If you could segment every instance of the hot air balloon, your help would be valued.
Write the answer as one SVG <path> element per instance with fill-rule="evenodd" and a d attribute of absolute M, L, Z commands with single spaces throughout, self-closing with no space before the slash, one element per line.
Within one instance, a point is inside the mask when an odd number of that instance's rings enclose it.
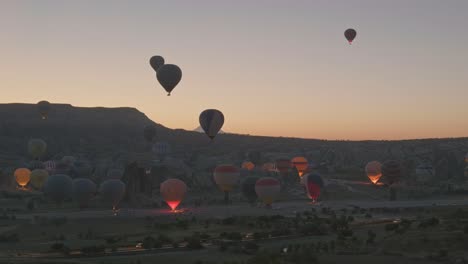
<path fill-rule="evenodd" d="M 29 183 L 30 179 L 31 172 L 29 169 L 25 168 L 19 168 L 15 170 L 14 175 L 17 184 L 23 188 Z"/>
<path fill-rule="evenodd" d="M 209 138 L 213 140 L 214 138 L 218 133 L 221 129 L 224 123 L 224 116 L 222 112 L 218 110 L 214 109 L 207 109 L 202 112 L 199 117 L 199 122 L 201 127 L 207 135 Z"/>
<path fill-rule="evenodd" d="M 43 187 L 49 175 L 48 171 L 44 169 L 36 169 L 32 171 L 30 175 L 30 182 L 33 187 L 38 190 L 41 190 Z"/>
<path fill-rule="evenodd" d="M 48 118 L 48 114 L 50 110 L 50 103 L 47 101 L 41 101 L 37 103 L 37 105 L 38 111 L 41 116 L 42 119 L 44 120 Z"/>
<path fill-rule="evenodd" d="M 370 161 L 365 167 L 365 169 L 367 176 L 369 179 L 373 184 L 377 184 L 382 175 L 381 167 L 381 163 L 377 161 Z"/>
<path fill-rule="evenodd" d="M 280 193 L 281 187 L 280 183 L 276 178 L 270 177 L 264 177 L 257 180 L 255 186 L 255 191 L 259 199 L 263 201 L 264 204 L 268 207 L 270 207 L 272 203 L 276 200 Z"/>
<path fill-rule="evenodd" d="M 279 158 L 281 159 L 277 159 L 275 163 L 276 165 L 277 170 L 279 171 L 282 176 L 286 176 L 289 172 L 290 168 L 291 170 L 292 165 L 290 160 L 285 158 Z"/>
<path fill-rule="evenodd" d="M 246 177 L 241 183 L 241 189 L 242 193 L 247 200 L 252 204 L 258 199 L 257 194 L 255 190 L 255 186 L 257 181 L 259 178 L 254 176 L 248 176 L 250 177 Z"/>
<path fill-rule="evenodd" d="M 161 56 L 155 55 L 157 56 L 152 56 L 149 61 L 150 64 L 153 69 L 157 72 L 159 68 L 163 65 L 164 65 L 165 61 L 163 57 Z"/>
<path fill-rule="evenodd" d="M 143 133 L 145 140 L 149 142 L 152 142 L 156 136 L 157 131 L 156 130 L 156 126 L 154 124 L 150 124 L 150 125 L 145 126 Z"/>
<path fill-rule="evenodd" d="M 383 177 L 390 185 L 399 181 L 402 175 L 402 168 L 400 162 L 399 162 L 395 160 L 388 160 L 383 163 L 381 168 Z"/>
<path fill-rule="evenodd" d="M 126 187 L 124 183 L 120 180 L 114 179 L 110 179 L 101 183 L 99 190 L 100 194 L 105 202 L 111 205 L 112 205 L 113 211 L 115 211 L 119 203 L 123 198 L 125 194 Z"/>
<path fill-rule="evenodd" d="M 253 163 L 249 161 L 244 161 L 242 164 L 241 168 L 245 169 L 249 171 L 252 171 L 255 167 L 254 163 Z"/>
<path fill-rule="evenodd" d="M 229 193 L 234 187 L 237 183 L 240 177 L 240 172 L 238 168 L 232 165 L 220 165 L 215 168 L 214 173 L 214 178 L 215 182 L 219 187 L 225 194 L 225 201 L 228 202 L 229 200 Z"/>
<path fill-rule="evenodd" d="M 351 44 L 355 38 L 357 34 L 357 33 L 354 29 L 350 28 L 351 29 L 347 29 L 344 33 L 345 38 L 348 40 L 349 44 Z"/>
<path fill-rule="evenodd" d="M 291 160 L 291 162 L 293 167 L 295 167 L 298 172 L 298 174 L 301 178 L 305 172 L 308 168 L 308 162 L 306 158 L 304 157 L 296 157 Z"/>
<path fill-rule="evenodd" d="M 172 90 L 177 86 L 180 81 L 182 77 L 182 72 L 180 68 L 176 65 L 170 64 L 164 64 L 158 68 L 156 75 L 159 82 L 162 86 L 168 93 L 168 97 L 170 95 Z"/>
<path fill-rule="evenodd" d="M 44 168 L 50 173 L 48 174 L 53 174 L 54 170 L 55 172 L 56 165 L 55 161 L 51 160 L 47 161 L 43 163 L 44 164 Z"/>
<path fill-rule="evenodd" d="M 44 155 L 47 149 L 47 145 L 45 141 L 41 139 L 30 139 L 28 142 L 28 151 L 31 156 L 35 159 L 38 159 Z"/>
<path fill-rule="evenodd" d="M 165 201 L 173 211 L 174 211 L 183 199 L 185 195 L 187 190 L 187 186 L 186 185 L 183 181 L 176 179 L 169 179 L 160 184 L 160 192 L 162 196 Z"/>
<path fill-rule="evenodd" d="M 73 180 L 73 184 L 72 191 L 73 200 L 78 203 L 79 207 L 82 208 L 88 207 L 89 203 L 89 202 L 96 194 L 96 189 L 97 191 L 96 185 L 94 182 L 89 179 L 85 178 L 78 178 Z"/>
<path fill-rule="evenodd" d="M 305 180 L 305 185 L 308 197 L 314 202 L 317 200 L 320 194 L 321 189 L 324 185 L 324 184 L 323 180 L 319 174 L 309 173 L 304 176 Z"/>
<path fill-rule="evenodd" d="M 56 174 L 48 177 L 45 183 L 43 188 L 45 194 L 57 203 L 61 203 L 66 199 L 71 197 L 73 185 L 73 181 L 68 175 L 60 174 Z"/>

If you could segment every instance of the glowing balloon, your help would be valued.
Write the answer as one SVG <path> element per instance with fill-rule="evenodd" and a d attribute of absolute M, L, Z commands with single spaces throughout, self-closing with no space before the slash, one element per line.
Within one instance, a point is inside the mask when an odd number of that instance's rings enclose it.
<path fill-rule="evenodd" d="M 183 199 L 185 195 L 187 190 L 187 186 L 186 185 L 183 181 L 176 179 L 169 179 L 160 184 L 160 191 L 163 198 L 172 210 L 175 210 L 180 203 Z"/>
<path fill-rule="evenodd" d="M 355 38 L 357 34 L 357 32 L 353 29 L 349 28 L 351 29 L 347 29 L 344 33 L 345 38 L 348 40 L 349 44 L 351 44 Z"/>
<path fill-rule="evenodd" d="M 31 156 L 35 159 L 38 159 L 44 155 L 47 149 L 47 145 L 45 141 L 41 139 L 30 139 L 28 143 L 28 151 Z"/>
<path fill-rule="evenodd" d="M 382 175 L 385 180 L 390 184 L 397 183 L 400 179 L 402 175 L 402 168 L 400 162 L 399 162 L 395 160 L 388 160 L 382 164 Z"/>
<path fill-rule="evenodd" d="M 38 111 L 41 116 L 42 119 L 44 120 L 48 118 L 48 114 L 50 110 L 50 103 L 47 101 L 41 101 L 37 103 L 37 105 Z"/>
<path fill-rule="evenodd" d="M 164 64 L 158 68 L 156 75 L 159 82 L 162 86 L 168 93 L 168 97 L 170 95 L 172 90 L 177 86 L 180 81 L 182 77 L 182 72 L 180 68 L 176 65 L 170 64 Z"/>
<path fill-rule="evenodd" d="M 153 69 L 157 72 L 159 68 L 163 65 L 164 65 L 165 61 L 163 57 L 161 56 L 155 55 L 157 56 L 152 56 L 149 61 L 150 64 Z"/>
<path fill-rule="evenodd" d="M 321 189 L 324 185 L 324 184 L 323 180 L 319 174 L 316 174 L 311 173 L 304 175 L 305 181 L 305 185 L 308 197 L 314 201 L 316 201 L 320 195 Z"/>
<path fill-rule="evenodd" d="M 255 191 L 259 199 L 261 199 L 265 205 L 269 206 L 276 200 L 280 193 L 281 187 L 280 183 L 277 179 L 270 177 L 264 177 L 257 180 L 255 186 Z"/>
<path fill-rule="evenodd" d="M 378 182 L 382 175 L 381 166 L 382 166 L 380 162 L 376 161 L 370 161 L 365 167 L 365 169 L 367 176 L 372 183 L 375 184 Z"/>
<path fill-rule="evenodd" d="M 29 182 L 30 180 L 31 171 L 29 169 L 23 168 L 19 168 L 15 170 L 14 175 L 16 181 L 18 185 L 24 188 Z"/>
<path fill-rule="evenodd" d="M 298 174 L 301 178 L 305 172 L 308 168 L 308 162 L 306 158 L 304 157 L 296 157 L 291 160 L 291 162 L 293 167 L 295 167 L 298 172 Z"/>
<path fill-rule="evenodd" d="M 72 190 L 73 196 L 73 200 L 79 204 L 80 208 L 83 208 L 88 207 L 89 203 L 89 202 L 96 194 L 97 188 L 95 183 L 89 179 L 85 178 L 78 178 L 73 180 L 73 186 Z"/>
<path fill-rule="evenodd" d="M 224 123 L 224 116 L 222 112 L 218 110 L 214 109 L 207 109 L 202 112 L 199 117 L 199 122 L 201 127 L 210 139 L 214 139 L 214 138 L 218 133 L 221 129 Z"/>
<path fill-rule="evenodd" d="M 255 167 L 254 163 L 253 163 L 249 161 L 245 161 L 243 162 L 241 167 L 244 169 L 249 170 L 247 171 L 252 171 Z"/>
<path fill-rule="evenodd" d="M 59 174 L 54 174 L 56 175 L 49 176 L 46 181 L 43 188 L 45 194 L 57 203 L 61 203 L 66 199 L 71 197 L 72 193 L 73 183 L 72 179 L 67 175 Z"/>
<path fill-rule="evenodd" d="M 30 182 L 33 187 L 38 190 L 41 190 L 43 187 L 49 175 L 48 171 L 44 169 L 36 169 L 32 171 L 30 177 Z"/>
<path fill-rule="evenodd" d="M 113 209 L 114 211 L 121 200 L 122 200 L 125 194 L 126 186 L 121 180 L 114 179 L 110 179 L 101 183 L 99 190 L 100 194 L 105 202 L 111 205 L 112 205 Z"/>

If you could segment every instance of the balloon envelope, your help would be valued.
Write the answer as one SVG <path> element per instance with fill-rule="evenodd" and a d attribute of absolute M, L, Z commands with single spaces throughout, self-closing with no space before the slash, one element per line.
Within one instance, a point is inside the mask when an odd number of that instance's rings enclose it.
<path fill-rule="evenodd" d="M 280 189 L 281 189 L 280 183 L 277 179 L 270 177 L 264 177 L 257 180 L 255 186 L 255 191 L 259 199 L 261 199 L 265 205 L 269 206 L 270 205 L 276 200 L 280 193 Z"/>
<path fill-rule="evenodd" d="M 377 161 L 371 161 L 365 166 L 365 170 L 368 177 L 370 181 L 374 184 L 376 184 L 382 176 L 381 163 Z"/>
<path fill-rule="evenodd" d="M 187 186 L 186 185 L 183 181 L 176 179 L 169 179 L 160 184 L 160 191 L 162 196 L 165 201 L 170 207 L 174 211 L 183 199 L 185 195 L 187 190 Z"/>
<path fill-rule="evenodd" d="M 202 112 L 199 117 L 199 122 L 201 127 L 209 138 L 212 139 L 216 136 L 221 129 L 224 123 L 224 116 L 222 112 L 218 110 L 214 109 L 207 109 Z"/>
<path fill-rule="evenodd" d="M 37 159 L 43 156 L 45 153 L 47 149 L 47 145 L 45 141 L 41 139 L 30 139 L 28 143 L 28 151 L 31 156 L 36 159 Z"/>
<path fill-rule="evenodd" d="M 163 57 L 161 56 L 155 55 L 157 56 L 152 56 L 149 61 L 150 64 L 153 69 L 157 72 L 158 69 L 163 65 L 164 65 L 165 61 Z"/>
<path fill-rule="evenodd" d="M 29 183 L 30 179 L 31 172 L 29 169 L 25 168 L 19 168 L 15 170 L 14 175 L 16 181 L 19 186 L 24 187 Z"/>
<path fill-rule="evenodd" d="M 215 168 L 214 173 L 214 178 L 215 182 L 223 192 L 230 192 L 237 183 L 240 177 L 240 172 L 238 168 L 232 165 L 220 165 Z"/>
<path fill-rule="evenodd" d="M 54 174 L 56 175 L 49 176 L 46 181 L 44 185 L 44 191 L 47 196 L 57 203 L 60 203 L 71 196 L 72 193 L 73 183 L 72 179 L 67 175 L 59 174 Z"/>
<path fill-rule="evenodd" d="M 176 65 L 170 64 L 164 64 L 158 68 L 156 75 L 158 80 L 161 85 L 168 93 L 169 96 L 171 92 L 176 86 L 177 86 L 180 81 L 182 77 L 182 72 L 180 68 Z"/>
<path fill-rule="evenodd" d="M 49 175 L 48 171 L 44 169 L 36 169 L 31 172 L 30 182 L 33 187 L 38 190 L 41 190 L 43 187 Z"/>
<path fill-rule="evenodd" d="M 345 37 L 348 41 L 351 44 L 355 38 L 357 34 L 357 33 L 354 29 L 350 28 L 351 29 L 347 29 L 344 33 Z"/>
<path fill-rule="evenodd" d="M 244 161 L 242 164 L 241 168 L 245 169 L 249 171 L 253 170 L 255 167 L 254 163 L 253 163 L 249 161 Z"/>
<path fill-rule="evenodd" d="M 73 186 L 72 190 L 73 200 L 79 204 L 80 208 L 82 208 L 86 207 L 89 205 L 89 201 L 95 196 L 97 190 L 96 185 L 94 182 L 89 179 L 85 178 L 78 178 L 73 180 Z"/>
<path fill-rule="evenodd" d="M 44 164 L 44 168 L 50 173 L 48 174 L 52 174 L 55 170 L 56 166 L 56 162 L 52 160 L 50 160 L 43 163 Z"/>
<path fill-rule="evenodd" d="M 303 175 L 306 171 L 308 167 L 308 162 L 306 158 L 304 157 L 296 157 L 291 160 L 291 162 L 293 167 L 295 167 L 298 172 L 298 174 L 301 178 Z"/>
<path fill-rule="evenodd" d="M 45 120 L 46 119 L 48 118 L 48 114 L 50 110 L 50 103 L 47 101 L 41 101 L 37 103 L 37 105 L 38 111 L 41 116 L 41 118 Z"/>
<path fill-rule="evenodd" d="M 291 162 L 290 160 L 285 158 L 281 158 L 276 160 L 276 167 L 280 174 L 284 175 L 288 173 L 292 166 Z"/>
<path fill-rule="evenodd" d="M 319 174 L 315 174 L 311 173 L 304 176 L 305 180 L 305 185 L 308 197 L 313 200 L 317 200 L 320 194 L 321 190 L 324 185 L 324 184 L 323 180 Z"/>
<path fill-rule="evenodd" d="M 99 190 L 103 200 L 107 203 L 109 203 L 115 209 L 116 207 L 123 198 L 125 194 L 126 187 L 124 183 L 120 180 L 114 179 L 110 179 L 101 183 Z"/>

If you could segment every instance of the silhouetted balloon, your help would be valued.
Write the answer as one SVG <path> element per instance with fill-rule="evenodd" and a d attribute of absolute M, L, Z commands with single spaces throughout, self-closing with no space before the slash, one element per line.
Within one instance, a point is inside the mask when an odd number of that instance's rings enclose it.
<path fill-rule="evenodd" d="M 124 183 L 120 180 L 114 179 L 110 179 L 101 183 L 99 190 L 101 196 L 104 201 L 105 202 L 111 204 L 114 210 L 115 210 L 120 201 L 122 200 L 125 194 L 126 187 Z"/>
<path fill-rule="evenodd" d="M 289 159 L 283 158 L 279 158 L 281 159 L 277 159 L 275 163 L 276 167 L 276 168 L 280 173 L 282 176 L 287 175 L 292 166 L 291 162 Z"/>
<path fill-rule="evenodd" d="M 185 195 L 187 190 L 187 186 L 186 185 L 183 181 L 176 179 L 169 179 L 160 184 L 160 192 L 163 198 L 172 210 L 175 210 L 180 203 L 183 199 Z"/>
<path fill-rule="evenodd" d="M 44 185 L 44 193 L 54 201 L 57 203 L 61 203 L 72 195 L 73 181 L 69 176 L 61 174 L 54 174 L 56 175 L 49 176 L 46 181 Z"/>
<path fill-rule="evenodd" d="M 156 136 L 157 131 L 156 130 L 156 126 L 153 124 L 151 124 L 144 127 L 144 129 L 143 134 L 146 141 L 151 142 L 153 141 Z"/>
<path fill-rule="evenodd" d="M 351 44 L 355 38 L 357 34 L 357 32 L 355 30 L 350 28 L 351 29 L 347 29 L 344 33 L 345 37 L 348 41 Z"/>
<path fill-rule="evenodd" d="M 24 188 L 29 182 L 30 180 L 31 171 L 29 169 L 25 168 L 19 168 L 15 170 L 14 175 L 16 181 L 18 185 Z"/>
<path fill-rule="evenodd" d="M 30 139 L 28 142 L 28 151 L 31 156 L 35 159 L 39 159 L 41 157 L 45 154 L 47 149 L 47 145 L 45 141 L 41 139 Z"/>
<path fill-rule="evenodd" d="M 388 160 L 383 163 L 381 168 L 383 177 L 390 185 L 399 181 L 402 175 L 402 168 L 400 162 L 399 162 L 395 160 Z"/>
<path fill-rule="evenodd" d="M 165 61 L 163 57 L 161 56 L 155 55 L 157 56 L 152 56 L 149 61 L 150 64 L 153 69 L 157 72 L 159 68 L 163 65 L 164 65 Z"/>
<path fill-rule="evenodd" d="M 202 112 L 199 117 L 199 122 L 201 127 L 209 138 L 212 139 L 216 136 L 221 129 L 224 123 L 224 116 L 222 112 L 218 110 L 214 109 L 207 109 Z"/>
<path fill-rule="evenodd" d="M 373 184 L 376 184 L 382 176 L 381 163 L 377 161 L 370 161 L 365 167 L 365 169 L 367 176 Z"/>
<path fill-rule="evenodd" d="M 44 120 L 48 118 L 48 114 L 50 110 L 50 103 L 47 101 L 41 101 L 37 103 L 38 111 L 41 116 L 42 119 Z"/>
<path fill-rule="evenodd" d="M 296 157 L 291 160 L 291 162 L 293 167 L 295 167 L 298 172 L 298 174 L 301 178 L 303 175 L 306 171 L 308 167 L 308 162 L 306 158 L 304 157 Z"/>
<path fill-rule="evenodd" d="M 257 199 L 257 194 L 255 190 L 255 186 L 257 181 L 259 178 L 254 176 L 248 176 L 250 177 L 246 177 L 241 183 L 241 189 L 242 193 L 247 200 L 251 203 L 254 203 Z"/>
<path fill-rule="evenodd" d="M 305 185 L 308 197 L 314 201 L 316 201 L 320 195 L 321 189 L 324 185 L 324 184 L 323 180 L 319 174 L 310 173 L 305 175 L 304 174 L 305 181 Z"/>
<path fill-rule="evenodd" d="M 170 64 L 164 64 L 158 68 L 156 75 L 159 82 L 162 86 L 168 93 L 168 97 L 169 96 L 172 90 L 177 86 L 180 81 L 182 77 L 182 72 L 180 68 L 176 65 Z"/>
<path fill-rule="evenodd" d="M 32 171 L 30 177 L 30 182 L 33 187 L 38 190 L 41 190 L 43 187 L 49 175 L 48 171 L 44 169 L 36 169 Z"/>
<path fill-rule="evenodd" d="M 252 171 L 255 167 L 254 163 L 253 163 L 249 161 L 244 161 L 242 164 L 241 168 L 245 169 L 249 171 Z"/>
<path fill-rule="evenodd" d="M 78 178 L 73 180 L 73 186 L 72 190 L 73 194 L 73 200 L 79 204 L 80 208 L 83 208 L 88 207 L 90 201 L 96 194 L 97 189 L 96 185 L 92 180 L 85 178 Z"/>
<path fill-rule="evenodd" d="M 269 206 L 276 200 L 280 193 L 281 187 L 280 183 L 277 179 L 270 177 L 264 177 L 257 180 L 255 186 L 255 191 L 259 199 L 261 199 L 265 205 Z"/>

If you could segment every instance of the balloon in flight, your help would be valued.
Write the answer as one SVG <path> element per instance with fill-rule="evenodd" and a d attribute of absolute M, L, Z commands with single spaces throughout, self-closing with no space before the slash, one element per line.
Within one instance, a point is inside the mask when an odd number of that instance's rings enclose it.
<path fill-rule="evenodd" d="M 169 179 L 160 184 L 160 192 L 163 198 L 172 210 L 175 210 L 179 204 L 180 204 L 184 197 L 187 191 L 187 187 L 185 183 L 182 181 L 178 179 Z"/>
<path fill-rule="evenodd" d="M 224 116 L 222 112 L 218 110 L 214 109 L 207 109 L 202 112 L 199 117 L 199 122 L 201 127 L 209 138 L 213 140 L 218 133 L 221 129 L 224 123 Z"/>
<path fill-rule="evenodd" d="M 154 70 L 156 72 L 157 72 L 159 68 L 163 65 L 164 65 L 165 61 L 163 57 L 158 55 L 155 55 L 150 58 L 149 62 L 151 66 Z"/>
<path fill-rule="evenodd" d="M 29 169 L 25 168 L 19 168 L 15 170 L 14 175 L 17 184 L 23 188 L 28 184 L 30 180 L 31 172 Z"/>
<path fill-rule="evenodd" d="M 255 186 L 255 191 L 259 199 L 267 206 L 271 206 L 271 205 L 278 197 L 280 193 L 281 187 L 280 183 L 276 178 L 270 177 L 264 177 L 257 180 Z"/>
<path fill-rule="evenodd" d="M 42 119 L 44 120 L 48 118 L 48 116 L 50 109 L 50 103 L 47 101 L 41 101 L 37 103 L 37 105 L 38 111 L 41 116 Z"/>
<path fill-rule="evenodd" d="M 170 64 L 164 64 L 158 68 L 157 73 L 156 72 L 157 79 L 163 88 L 165 89 L 169 96 L 174 88 L 176 87 L 181 80 L 182 76 L 182 72 L 180 68 L 176 65 Z"/>
<path fill-rule="evenodd" d="M 381 163 L 377 161 L 370 161 L 365 167 L 365 169 L 367 176 L 369 179 L 373 184 L 377 184 L 377 183 L 381 177 L 382 176 Z"/>
<path fill-rule="evenodd" d="M 351 28 L 347 29 L 344 33 L 345 38 L 348 40 L 349 44 L 351 44 L 355 38 L 357 34 L 356 30 L 355 30 Z"/>

